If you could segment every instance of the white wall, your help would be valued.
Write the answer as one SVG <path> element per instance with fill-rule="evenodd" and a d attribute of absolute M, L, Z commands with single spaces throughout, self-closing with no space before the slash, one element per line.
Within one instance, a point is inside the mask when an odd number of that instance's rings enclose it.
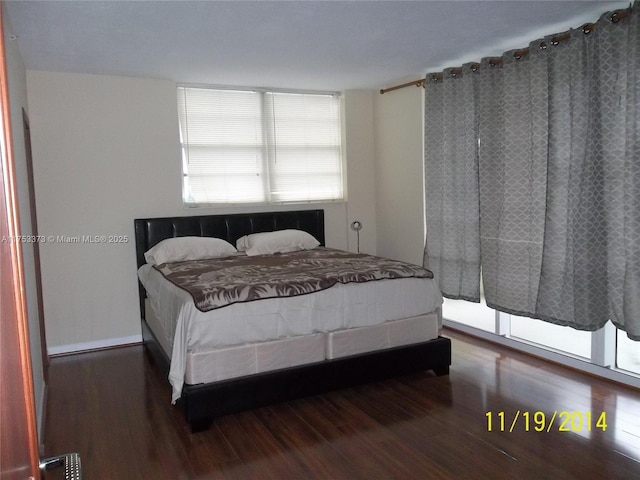
<path fill-rule="evenodd" d="M 3 16 L 4 39 L 9 90 L 13 148 L 18 199 L 18 204 L 21 234 L 29 236 L 33 233 L 31 218 L 24 133 L 22 109 L 28 112 L 27 104 L 26 75 L 26 70 L 16 44 L 10 37 L 12 31 L 7 19 Z M 22 246 L 22 252 L 25 276 L 25 291 L 26 297 L 35 400 L 39 435 L 41 434 L 45 395 L 45 384 L 41 351 L 40 328 L 38 316 L 38 310 L 34 253 L 33 245 L 25 242 Z"/>
<path fill-rule="evenodd" d="M 379 255 L 422 265 L 424 238 L 423 139 L 423 89 L 411 87 L 375 96 L 374 109 L 375 126 L 376 180 L 377 250 Z"/>
<path fill-rule="evenodd" d="M 369 91 L 346 91 L 344 97 L 345 101 L 344 126 L 345 130 L 347 166 L 348 226 L 355 220 L 360 221 L 363 227 L 359 235 L 360 251 L 364 253 L 376 254 L 377 250 L 376 239 L 376 185 L 373 112 L 373 105 L 375 92 Z M 351 251 L 357 251 L 357 233 L 348 228 L 348 246 Z"/>
<path fill-rule="evenodd" d="M 44 235 L 126 235 L 133 240 L 133 219 L 141 217 L 187 215 L 249 211 L 325 208 L 327 246 L 349 248 L 347 204 L 285 206 L 280 208 L 184 209 L 181 198 L 181 180 L 175 82 L 121 77 L 28 71 L 27 77 L 38 210 L 39 234 Z M 83 244 L 47 243 L 42 245 L 42 264 L 47 343 L 51 352 L 56 353 L 105 346 L 139 340 L 140 334 L 134 243 L 130 241 L 123 244 Z M 366 189 L 359 186 L 358 173 L 373 169 L 372 149 L 365 144 L 372 142 L 371 99 L 364 93 L 346 92 L 344 105 L 348 131 L 358 138 L 356 146 L 346 145 L 348 187 L 351 191 L 350 202 L 355 206 L 349 213 L 367 219 L 375 217 L 375 207 Z M 375 249 L 375 235 L 371 232 L 366 247 Z"/>

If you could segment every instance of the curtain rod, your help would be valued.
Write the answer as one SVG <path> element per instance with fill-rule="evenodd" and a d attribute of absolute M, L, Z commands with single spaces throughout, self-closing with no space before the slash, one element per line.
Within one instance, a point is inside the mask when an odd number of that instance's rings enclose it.
<path fill-rule="evenodd" d="M 424 87 L 426 84 L 425 79 L 421 79 L 379 90 L 381 94 L 411 86 Z M 616 23 L 625 18 L 630 14 L 630 10 L 619 10 L 614 12 L 610 15 L 609 20 Z M 572 36 L 568 33 L 558 34 L 550 39 L 551 44 L 555 46 L 564 41 L 568 40 Z M 529 47 L 514 51 L 514 56 L 517 60 L 529 54 L 530 50 Z M 580 27 L 584 34 L 590 34 L 596 27 L 596 23 L 588 23 Z M 503 57 L 491 57 L 488 62 L 491 66 L 503 64 Z M 449 69 L 452 76 L 462 75 L 463 71 L 461 66 Z M 443 80 L 443 72 L 428 74 L 433 80 Z M 480 63 L 472 63 L 471 68 L 475 73 L 480 67 Z M 549 46 L 543 41 L 540 45 L 540 49 L 545 49 Z"/>
<path fill-rule="evenodd" d="M 399 85 L 380 90 L 380 94 L 382 94 L 399 89 L 404 88 L 409 86 L 424 87 L 425 83 L 425 79 L 419 79 L 421 80 L 417 80 L 409 82 Z"/>

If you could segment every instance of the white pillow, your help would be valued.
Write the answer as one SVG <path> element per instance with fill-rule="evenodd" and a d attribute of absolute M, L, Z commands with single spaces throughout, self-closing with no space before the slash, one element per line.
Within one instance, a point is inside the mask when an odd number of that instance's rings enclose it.
<path fill-rule="evenodd" d="M 186 236 L 165 239 L 154 246 L 144 254 L 146 261 L 150 264 L 159 265 L 164 263 L 216 257 L 229 255 L 238 252 L 232 245 L 221 238 L 205 237 Z"/>
<path fill-rule="evenodd" d="M 270 232 L 257 233 L 244 236 L 237 240 L 236 246 L 239 251 L 244 251 L 248 256 L 265 254 L 282 253 L 312 249 L 319 246 L 320 242 L 309 233 L 299 230 L 288 229 Z"/>

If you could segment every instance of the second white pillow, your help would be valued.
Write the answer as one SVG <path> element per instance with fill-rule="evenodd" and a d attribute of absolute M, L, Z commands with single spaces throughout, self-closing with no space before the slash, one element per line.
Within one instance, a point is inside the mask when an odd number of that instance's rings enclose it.
<path fill-rule="evenodd" d="M 270 232 L 257 233 L 244 236 L 237 240 L 236 246 L 239 251 L 244 251 L 248 256 L 257 255 L 279 253 L 284 253 L 302 250 L 309 250 L 317 247 L 321 244 L 317 239 L 310 234 L 301 230 L 289 229 Z"/>

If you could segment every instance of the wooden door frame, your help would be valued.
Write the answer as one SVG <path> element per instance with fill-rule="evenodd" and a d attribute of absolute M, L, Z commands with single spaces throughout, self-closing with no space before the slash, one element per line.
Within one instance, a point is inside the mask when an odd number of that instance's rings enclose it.
<path fill-rule="evenodd" d="M 0 123 L 0 159 L 1 163 L 0 188 L 0 234 L 5 240 L 0 246 L 0 281 L 2 305 L 0 312 L 0 337 L 1 349 L 0 386 L 2 403 L 0 407 L 0 420 L 2 424 L 0 443 L 0 477 L 7 480 L 40 479 L 36 412 L 28 326 L 22 246 L 18 239 L 20 235 L 19 216 L 11 122 L 2 12 L 2 3 L 0 3 L 0 104 L 1 108 Z"/>

